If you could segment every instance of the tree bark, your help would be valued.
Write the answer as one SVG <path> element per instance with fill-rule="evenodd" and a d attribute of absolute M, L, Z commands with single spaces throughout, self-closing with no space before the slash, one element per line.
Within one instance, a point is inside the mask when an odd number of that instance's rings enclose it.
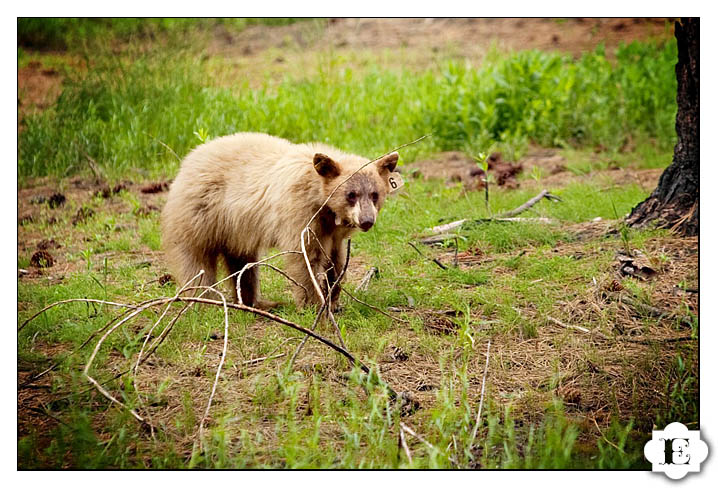
<path fill-rule="evenodd" d="M 676 65 L 677 89 L 677 103 L 676 128 L 678 141 L 674 149 L 673 161 L 660 177 L 657 187 L 649 197 L 634 208 L 626 221 L 630 226 L 639 227 L 651 224 L 665 228 L 671 228 L 682 234 L 693 236 L 698 234 L 699 222 L 698 200 L 699 196 L 699 50 L 700 46 L 698 18 L 686 18 L 676 22 L 675 29 L 678 51 L 678 61 Z"/>

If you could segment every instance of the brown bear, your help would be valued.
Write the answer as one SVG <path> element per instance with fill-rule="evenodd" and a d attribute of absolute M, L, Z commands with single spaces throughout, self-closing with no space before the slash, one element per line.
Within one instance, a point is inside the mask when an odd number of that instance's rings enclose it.
<path fill-rule="evenodd" d="M 170 269 L 180 287 L 203 269 L 201 285 L 215 284 L 218 259 L 222 259 L 230 275 L 238 271 L 250 262 L 256 262 L 269 248 L 276 247 L 283 251 L 301 251 L 300 235 L 311 218 L 321 209 L 311 225 L 305 240 L 306 251 L 314 273 L 326 296 L 327 282 L 334 283 L 340 275 L 346 259 L 346 239 L 359 229 L 366 231 L 372 227 L 390 189 L 389 176 L 397 164 L 398 155 L 395 151 L 366 166 L 345 183 L 341 183 L 369 160 L 320 143 L 294 144 L 284 139 L 260 133 L 238 133 L 213 140 L 196 148 L 185 158 L 171 187 L 162 215 L 162 242 Z M 310 277 L 303 256 L 295 253 L 286 255 L 286 271 L 300 286 L 294 285 L 294 296 L 297 306 L 321 302 Z M 243 272 L 240 290 L 242 304 L 268 310 L 278 304 L 260 298 L 258 267 L 253 267 Z M 238 303 L 236 275 L 232 280 L 232 300 Z M 336 309 L 339 290 L 338 283 L 332 295 L 332 307 Z M 321 206 L 331 196 L 325 207 Z"/>

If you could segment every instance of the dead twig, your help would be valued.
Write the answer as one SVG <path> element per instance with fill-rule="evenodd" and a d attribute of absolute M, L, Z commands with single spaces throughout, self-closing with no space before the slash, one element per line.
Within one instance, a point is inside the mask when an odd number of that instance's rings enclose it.
<path fill-rule="evenodd" d="M 438 452 L 441 452 L 437 448 L 408 426 L 404 422 L 399 422 L 400 428 L 404 430 L 411 435 L 423 443 L 429 448 Z M 456 465 L 458 464 L 455 458 L 451 456 L 447 456 L 449 460 Z"/>
<path fill-rule="evenodd" d="M 347 249 L 344 267 L 338 277 L 328 290 L 328 297 L 331 297 L 335 288 L 339 286 L 349 266 L 349 262 L 351 253 L 351 238 L 347 242 Z M 310 329 L 314 331 L 325 309 L 330 308 L 332 305 L 325 302 L 321 305 L 316 317 Z M 300 343 L 291 358 L 289 363 L 290 369 L 303 348 L 309 336 L 305 336 Z"/>
<path fill-rule="evenodd" d="M 309 293 L 306 288 L 285 272 L 276 267 L 267 263 L 269 261 L 280 256 L 290 254 L 300 254 L 299 251 L 290 250 L 277 253 L 256 262 L 247 263 L 239 272 L 236 272 L 226 277 L 221 281 L 214 284 L 214 286 L 237 275 L 237 298 L 240 304 L 242 304 L 241 287 L 241 283 L 243 275 L 247 270 L 256 266 L 265 266 L 278 272 L 294 284 L 302 288 L 305 292 Z M 254 292 L 259 293 L 259 290 Z"/>
<path fill-rule="evenodd" d="M 604 340 L 611 340 L 642 344 L 663 343 L 669 343 L 696 340 L 698 339 L 691 336 L 673 337 L 665 338 L 653 338 L 649 339 L 643 338 L 634 338 L 622 336 L 617 336 L 612 338 L 598 331 L 593 330 L 589 330 L 580 326 L 570 325 L 550 316 L 546 316 L 548 320 L 562 327 L 579 331 L 591 335 L 595 335 Z"/>
<path fill-rule="evenodd" d="M 359 284 L 354 290 L 366 292 L 368 289 L 370 280 L 379 273 L 378 268 L 373 266 L 366 273 L 361 280 Z"/>
<path fill-rule="evenodd" d="M 431 259 L 427 257 L 410 241 L 408 243 L 413 249 L 417 251 L 421 257 L 436 264 L 438 266 L 443 270 L 447 270 L 447 267 L 443 264 L 436 258 L 431 258 Z"/>
<path fill-rule="evenodd" d="M 169 302 L 160 316 L 148 331 L 138 355 L 134 370 L 132 381 L 134 385 L 140 365 L 143 359 L 143 353 L 146 346 L 151 337 L 154 330 L 161 322 L 166 315 L 173 303 Z M 152 349 L 153 353 L 157 347 L 169 333 L 179 319 L 191 305 L 188 303 L 162 331 L 151 347 L 156 346 Z M 176 292 L 176 296 L 180 295 L 189 288 L 190 284 L 205 272 L 202 270 L 186 283 Z M 138 399 L 141 404 L 143 403 L 142 397 L 135 384 L 135 391 L 137 392 Z M 154 438 L 154 423 L 150 423 L 151 434 Z M 204 294 L 206 290 L 201 293 Z"/>
<path fill-rule="evenodd" d="M 69 353 L 63 356 L 41 372 L 35 375 L 19 386 L 20 389 L 30 385 L 59 366 L 63 361 L 77 353 L 87 345 L 92 339 L 105 330 L 116 321 L 117 321 L 130 312 L 136 306 L 130 306 L 131 308 L 114 317 L 101 328 L 93 332 L 84 340 L 82 344 Z M 149 299 L 137 305 L 139 307 L 149 304 L 151 306 L 157 304 L 161 304 L 164 300 Z M 60 304 L 56 303 L 52 306 Z"/>
<path fill-rule="evenodd" d="M 552 194 L 546 189 L 520 206 L 514 209 L 497 215 L 490 218 L 470 220 L 471 219 L 462 219 L 445 224 L 433 227 L 427 231 L 432 235 L 422 240 L 430 240 L 436 237 L 435 235 L 445 234 L 459 228 L 467 222 L 484 222 L 503 221 L 507 222 L 528 221 L 530 219 L 512 219 L 517 215 L 522 213 L 533 206 L 541 200 L 545 198 L 552 201 L 562 201 L 559 197 Z M 552 220 L 545 218 L 531 218 L 530 221 L 546 223 L 552 222 Z"/>
<path fill-rule="evenodd" d="M 170 151 L 181 164 L 182 160 L 173 149 L 162 141 L 151 134 L 145 131 L 142 131 L 149 136 L 169 151 Z"/>
<path fill-rule="evenodd" d="M 510 218 L 522 213 L 533 206 L 541 200 L 545 198 L 551 201 L 560 201 L 562 200 L 558 197 L 549 193 L 548 189 L 543 189 L 539 194 L 520 206 L 510 211 L 505 212 L 496 216 L 498 218 Z"/>
<path fill-rule="evenodd" d="M 469 447 L 472 447 L 477 433 L 481 418 L 482 409 L 484 397 L 485 390 L 486 378 L 488 370 L 491 341 L 489 338 L 486 353 L 486 359 L 483 377 L 480 397 L 480 401 L 474 427 L 472 431 Z"/>
<path fill-rule="evenodd" d="M 593 417 L 593 421 L 596 427 L 604 441 L 605 441 L 610 445 L 622 453 L 626 452 L 621 448 L 606 438 L 599 426 L 595 417 Z"/>
<path fill-rule="evenodd" d="M 327 300 L 325 309 L 327 316 L 331 323 L 334 327 L 336 333 L 339 339 L 341 346 L 346 349 L 346 345 L 345 344 L 342 336 L 341 331 L 335 318 L 332 311 L 332 307 L 331 299 L 332 295 L 331 291 L 334 289 L 333 284 L 331 285 L 329 284 L 329 280 L 326 274 L 324 276 L 326 283 L 328 292 L 326 300 Z M 335 280 L 335 284 L 339 283 Z"/>
<path fill-rule="evenodd" d="M 199 439 L 202 440 L 204 432 L 204 424 L 206 419 L 207 419 L 220 377 L 222 367 L 225 361 L 226 357 L 228 341 L 228 333 L 229 329 L 227 301 L 223 294 L 208 286 L 208 290 L 216 293 L 221 297 L 223 305 L 225 330 L 224 331 L 223 347 L 220 361 L 217 367 L 215 378 L 208 401 L 206 409 L 199 425 Z"/>
<path fill-rule="evenodd" d="M 42 409 L 32 406 L 26 408 L 33 412 L 44 415 L 69 428 L 72 430 L 76 429 L 58 417 L 50 413 L 45 405 L 41 403 L 41 404 L 44 409 Z"/>
<path fill-rule="evenodd" d="M 437 448 L 408 426 L 403 422 L 399 423 L 401 429 L 402 429 L 423 443 L 429 448 L 433 450 L 439 451 Z"/>
<path fill-rule="evenodd" d="M 77 148 L 83 155 L 87 159 L 88 165 L 94 175 L 97 182 L 102 182 L 106 180 L 103 173 L 100 169 L 97 163 L 83 148 L 78 145 Z"/>
<path fill-rule="evenodd" d="M 451 233 L 443 233 L 441 234 L 434 235 L 426 238 L 418 239 L 421 244 L 429 245 L 443 242 L 450 239 L 464 238 L 459 235 Z"/>
<path fill-rule="evenodd" d="M 370 308 L 386 316 L 393 320 L 405 323 L 410 323 L 410 321 L 390 315 L 381 309 L 377 307 L 363 301 L 352 295 L 349 291 L 342 287 L 342 292 L 349 296 L 350 298 L 358 303 Z"/>
<path fill-rule="evenodd" d="M 256 315 L 261 316 L 296 330 L 317 340 L 346 357 L 352 364 L 356 365 L 364 372 L 368 374 L 372 371 L 366 365 L 355 357 L 347 350 L 309 329 L 303 327 L 282 317 L 263 310 L 240 304 L 227 303 L 228 308 L 250 312 Z M 222 305 L 221 301 L 196 297 L 180 297 L 176 298 L 167 298 L 167 300 L 171 300 L 183 302 L 200 303 L 215 305 Z M 397 394 L 390 386 L 386 385 L 392 399 L 397 399 Z"/>
<path fill-rule="evenodd" d="M 138 306 L 126 304 L 96 299 L 82 298 L 78 298 L 74 299 L 69 299 L 58 301 L 47 306 L 42 309 L 23 322 L 19 328 L 18 327 L 18 332 L 22 330 L 26 325 L 38 316 L 49 309 L 62 304 L 73 302 L 77 302 L 96 303 L 109 305 L 117 307 L 124 307 L 130 309 L 135 309 L 141 306 Z"/>
<path fill-rule="evenodd" d="M 619 301 L 629 305 L 641 314 L 659 319 L 666 318 L 679 320 L 682 325 L 687 326 L 692 326 L 691 318 L 687 316 L 679 316 L 647 304 L 642 303 L 625 296 L 620 296 Z"/>
<path fill-rule="evenodd" d="M 591 331 L 588 329 L 583 327 L 572 325 L 567 324 L 553 317 L 547 315 L 547 319 L 556 324 L 564 328 L 577 330 L 582 332 L 585 333 L 591 334 Z M 597 332 L 599 336 L 606 336 L 599 333 Z"/>
<path fill-rule="evenodd" d="M 248 360 L 242 362 L 242 365 L 251 366 L 258 364 L 264 361 L 279 358 L 286 356 L 286 353 L 281 353 L 279 354 L 266 356 Z"/>
<path fill-rule="evenodd" d="M 459 219 L 461 220 L 454 221 L 446 224 L 433 227 L 429 229 L 429 232 L 436 234 L 445 234 L 452 230 L 460 228 L 465 222 L 469 221 L 469 219 Z"/>
<path fill-rule="evenodd" d="M 111 401 L 128 410 L 136 419 L 142 423 L 147 423 L 134 409 L 128 408 L 125 404 L 118 400 L 113 396 L 99 383 L 89 374 L 91 366 L 104 341 L 120 326 L 150 306 L 146 305 L 136 309 L 124 318 L 119 321 L 103 335 L 96 345 L 83 370 L 83 374 L 91 384 L 93 384 L 102 395 Z M 173 298 L 168 299 L 168 302 L 178 299 L 181 292 L 193 281 L 205 273 L 203 269 L 200 272 L 187 282 Z"/>
<path fill-rule="evenodd" d="M 404 430 L 402 426 L 400 424 L 399 429 L 399 439 L 400 445 L 403 449 L 406 455 L 410 465 L 413 463 L 412 456 L 408 446 L 404 435 Z"/>

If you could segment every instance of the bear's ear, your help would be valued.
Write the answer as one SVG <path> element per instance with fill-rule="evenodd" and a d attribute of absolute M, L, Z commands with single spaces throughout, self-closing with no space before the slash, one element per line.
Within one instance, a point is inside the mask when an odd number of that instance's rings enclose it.
<path fill-rule="evenodd" d="M 383 174 L 393 172 L 397 164 L 399 156 L 397 152 L 394 152 L 390 154 L 383 157 L 375 162 L 375 164 L 380 174 Z"/>
<path fill-rule="evenodd" d="M 314 167 L 318 174 L 324 177 L 329 179 L 337 177 L 340 173 L 339 165 L 328 156 L 324 154 L 320 153 L 316 153 L 313 159 L 313 163 Z"/>

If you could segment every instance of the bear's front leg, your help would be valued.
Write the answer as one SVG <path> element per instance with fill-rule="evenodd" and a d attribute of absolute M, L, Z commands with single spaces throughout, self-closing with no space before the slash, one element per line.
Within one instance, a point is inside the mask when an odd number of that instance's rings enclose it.
<path fill-rule="evenodd" d="M 331 297 L 332 312 L 338 312 L 341 308 L 340 304 L 341 282 L 343 279 L 344 268 L 346 263 L 348 248 L 347 250 L 347 240 L 336 240 L 331 255 L 332 262 L 327 271 L 327 275 L 330 286 L 334 286 Z"/>
<path fill-rule="evenodd" d="M 287 272 L 299 285 L 294 284 L 293 291 L 295 302 L 298 308 L 302 308 L 308 305 L 313 304 L 321 305 L 322 301 L 317 292 L 309 272 L 303 255 L 299 254 L 291 254 L 287 259 Z M 313 269 L 317 282 L 322 290 L 326 290 L 326 286 L 322 285 L 324 275 L 323 270 L 317 270 L 316 264 L 310 260 L 313 265 Z"/>

